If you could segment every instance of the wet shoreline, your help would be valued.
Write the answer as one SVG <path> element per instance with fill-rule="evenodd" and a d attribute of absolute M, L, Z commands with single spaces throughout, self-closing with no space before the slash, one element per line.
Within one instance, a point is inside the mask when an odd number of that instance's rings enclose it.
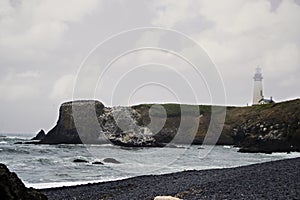
<path fill-rule="evenodd" d="M 56 188 L 39 190 L 47 195 L 49 199 L 87 199 L 91 200 L 96 199 L 152 199 L 156 196 L 161 195 L 170 195 L 185 199 L 297 199 L 300 195 L 300 158 L 289 159 L 233 168 L 205 170 L 196 170 L 160 175 L 149 175 L 136 177 L 122 180 L 98 183 L 84 185 Z"/>

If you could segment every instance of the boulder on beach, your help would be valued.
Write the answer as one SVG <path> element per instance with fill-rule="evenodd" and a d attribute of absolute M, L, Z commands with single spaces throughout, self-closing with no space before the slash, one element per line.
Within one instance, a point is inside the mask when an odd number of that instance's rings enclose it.
<path fill-rule="evenodd" d="M 6 166 L 6 165 L 0 163 L 0 195 L 1 199 L 8 200 L 15 200 L 19 199 L 26 200 L 47 200 L 47 197 L 43 194 L 32 188 L 26 188 L 22 181 L 21 181 L 15 173 L 9 171 L 9 170 Z"/>
<path fill-rule="evenodd" d="M 43 129 L 41 129 L 36 136 L 31 139 L 32 140 L 42 140 L 45 136 L 46 135 Z"/>

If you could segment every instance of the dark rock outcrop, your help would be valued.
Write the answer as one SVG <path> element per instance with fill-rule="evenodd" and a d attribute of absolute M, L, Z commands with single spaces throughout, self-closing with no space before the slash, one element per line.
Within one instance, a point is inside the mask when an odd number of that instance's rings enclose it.
<path fill-rule="evenodd" d="M 23 144 L 23 142 L 16 142 L 13 144 Z"/>
<path fill-rule="evenodd" d="M 87 160 L 76 158 L 78 159 L 74 159 L 73 162 L 76 163 L 88 163 L 88 161 Z"/>
<path fill-rule="evenodd" d="M 3 200 L 46 200 L 47 198 L 45 195 L 32 188 L 26 188 L 25 186 L 15 173 L 9 171 L 7 167 L 3 164 L 0 163 L 0 198 Z"/>
<path fill-rule="evenodd" d="M 101 162 L 99 161 L 95 161 L 93 162 L 92 163 L 92 164 L 97 165 L 105 165 Z"/>
<path fill-rule="evenodd" d="M 40 130 L 36 136 L 31 139 L 32 140 L 42 140 L 44 138 L 46 134 L 45 134 L 44 130 Z"/>
<path fill-rule="evenodd" d="M 117 160 L 113 158 L 106 158 L 102 161 L 108 163 L 120 164 L 121 163 Z"/>

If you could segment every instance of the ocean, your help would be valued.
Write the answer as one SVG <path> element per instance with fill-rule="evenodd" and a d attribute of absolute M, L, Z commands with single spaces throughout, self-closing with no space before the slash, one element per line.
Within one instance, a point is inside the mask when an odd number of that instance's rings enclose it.
<path fill-rule="evenodd" d="M 258 153 L 253 154 L 247 153 L 239 153 L 237 148 L 230 146 L 211 146 L 189 145 L 171 145 L 170 147 L 158 148 L 127 148 L 116 146 L 110 144 L 100 145 L 74 145 L 70 144 L 52 145 L 14 144 L 17 142 L 23 142 L 30 141 L 31 136 L 20 134 L 0 134 L 0 162 L 6 164 L 10 170 L 17 173 L 27 187 L 31 187 L 39 189 L 44 188 L 57 187 L 116 180 L 142 175 L 172 173 L 187 170 L 201 170 L 206 169 L 227 168 L 290 158 L 300 157 L 300 152 L 264 154 Z M 102 161 L 106 158 L 113 158 L 121 163 L 109 163 Z M 82 159 L 88 161 L 84 163 L 78 163 L 72 162 L 76 159 Z M 97 160 L 105 165 L 93 164 Z"/>

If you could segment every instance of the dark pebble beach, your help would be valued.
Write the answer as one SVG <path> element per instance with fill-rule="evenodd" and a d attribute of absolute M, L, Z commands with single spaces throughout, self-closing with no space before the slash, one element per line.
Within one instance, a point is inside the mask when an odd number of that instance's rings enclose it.
<path fill-rule="evenodd" d="M 252 165 L 233 168 L 193 171 L 187 171 L 162 175 L 150 175 L 131 178 L 123 180 L 83 185 L 39 190 L 43 193 L 47 195 L 50 200 L 71 199 L 81 200 L 118 199 L 154 199 L 154 196 L 169 195 L 183 199 L 236 199 L 280 199 L 284 200 L 291 199 L 300 199 L 300 158 L 289 159 Z"/>

